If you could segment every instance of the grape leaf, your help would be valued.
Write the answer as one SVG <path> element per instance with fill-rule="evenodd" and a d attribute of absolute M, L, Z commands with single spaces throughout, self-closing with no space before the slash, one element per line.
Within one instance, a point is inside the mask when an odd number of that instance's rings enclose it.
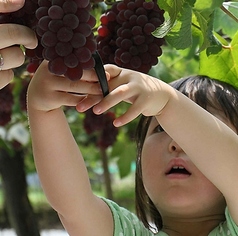
<path fill-rule="evenodd" d="M 201 30 L 202 35 L 202 39 L 200 49 L 200 51 L 210 48 L 208 51 L 210 53 L 214 52 L 214 47 L 220 49 L 220 45 L 221 46 L 214 36 L 213 33 L 214 13 L 216 9 L 222 5 L 223 0 L 195 0 L 159 0 L 158 3 L 159 7 L 164 10 L 167 15 L 165 22 L 158 28 L 153 32 L 153 35 L 160 38 L 165 37 L 166 41 L 170 44 L 177 49 L 184 49 L 189 47 L 193 44 L 192 37 L 192 29 L 193 19 L 192 15 L 196 17 L 196 27 Z M 215 50 L 216 54 L 219 50 Z"/>
<path fill-rule="evenodd" d="M 213 27 L 214 13 L 216 9 L 222 5 L 223 1 L 224 0 L 205 0 L 207 1 L 201 0 L 197 0 L 194 6 L 193 11 L 196 17 L 203 36 L 203 40 L 202 44 L 200 48 L 200 51 L 202 51 L 209 47 L 218 47 L 219 43 L 216 39 L 213 34 Z"/>
<path fill-rule="evenodd" d="M 134 160 L 135 162 L 135 155 L 136 157 L 135 151 L 135 147 L 133 143 L 127 143 L 125 147 L 125 143 L 121 143 L 120 150 L 120 156 L 117 162 L 117 165 L 119 169 L 120 178 L 123 178 L 128 175 L 131 171 L 131 165 Z"/>
<path fill-rule="evenodd" d="M 200 71 L 199 73 L 203 75 L 209 76 L 218 80 L 226 82 L 238 88 L 238 32 L 237 32 L 234 37 L 230 45 L 228 46 L 223 46 L 221 51 L 219 53 L 215 54 L 207 55 L 205 51 L 201 52 L 200 55 Z"/>
<path fill-rule="evenodd" d="M 191 46 L 192 42 L 191 22 L 192 16 L 192 7 L 185 3 L 178 17 L 177 22 L 176 24 L 166 36 L 166 40 L 169 44 L 174 46 L 177 49 L 185 49 Z"/>
<path fill-rule="evenodd" d="M 160 8 L 164 10 L 167 14 L 168 13 L 167 19 L 165 19 L 164 23 L 158 28 L 154 31 L 153 35 L 159 38 L 163 38 L 171 29 L 174 25 L 176 21 L 178 15 L 182 8 L 184 0 L 161 0 L 157 1 Z"/>
<path fill-rule="evenodd" d="M 111 157 L 116 158 L 118 158 L 117 163 L 118 168 L 119 172 L 120 178 L 123 178 L 128 175 L 131 171 L 131 163 L 135 161 L 136 153 L 136 147 L 134 142 L 130 142 L 127 136 L 125 136 L 125 133 L 120 133 L 120 134 L 117 138 L 117 140 L 112 147 L 111 156 Z"/>

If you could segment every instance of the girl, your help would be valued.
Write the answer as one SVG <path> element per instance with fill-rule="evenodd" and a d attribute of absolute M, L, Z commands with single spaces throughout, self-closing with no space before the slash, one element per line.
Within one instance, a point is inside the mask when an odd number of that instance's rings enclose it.
<path fill-rule="evenodd" d="M 53 75 L 48 72 L 46 61 L 40 67 L 31 82 L 28 92 L 28 110 L 34 156 L 36 165 L 44 191 L 52 207 L 57 211 L 64 226 L 71 236 L 91 236 L 95 235 L 112 236 L 154 235 L 187 236 L 238 235 L 238 189 L 236 185 L 238 178 L 237 168 L 238 164 L 238 139 L 237 135 L 238 125 L 237 121 L 238 117 L 238 91 L 231 86 L 205 78 L 198 77 L 177 81 L 171 86 L 157 79 L 141 73 L 107 65 L 106 69 L 109 82 L 110 94 L 103 98 L 98 84 L 96 75 L 93 70 L 85 71 L 83 78 L 79 81 L 73 82 L 63 77 Z M 126 101 L 132 104 L 128 110 L 114 121 L 114 126 L 122 126 L 134 119 L 139 115 L 143 114 L 138 133 L 138 158 L 136 178 L 136 198 L 138 218 L 133 214 L 109 200 L 97 197 L 92 192 L 83 158 L 73 137 L 62 109 L 62 105 L 75 106 L 79 112 L 83 112 L 92 107 L 96 114 L 100 114 L 122 101 Z M 188 98 L 172 87 L 176 87 L 188 96 Z"/>

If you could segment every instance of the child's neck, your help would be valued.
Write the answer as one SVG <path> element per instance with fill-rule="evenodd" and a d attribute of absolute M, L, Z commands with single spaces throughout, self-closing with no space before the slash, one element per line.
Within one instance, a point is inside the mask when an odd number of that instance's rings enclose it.
<path fill-rule="evenodd" d="M 164 222 L 163 228 L 162 230 L 170 236 L 208 236 L 208 235 L 215 227 L 219 225 L 219 223 L 225 220 L 223 216 L 217 215 L 219 216 L 214 216 L 213 218 L 207 219 L 209 218 L 201 219 L 175 219 L 171 218 L 167 219 L 163 219 L 163 224 Z"/>

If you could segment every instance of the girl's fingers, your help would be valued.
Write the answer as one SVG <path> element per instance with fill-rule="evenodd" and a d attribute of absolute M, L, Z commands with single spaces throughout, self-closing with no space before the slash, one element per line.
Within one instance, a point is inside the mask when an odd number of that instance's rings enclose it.
<path fill-rule="evenodd" d="M 100 114 L 104 112 L 114 106 L 118 104 L 122 101 L 133 102 L 133 97 L 136 93 L 136 89 L 131 89 L 131 88 L 130 84 L 122 84 L 122 85 L 116 88 L 107 95 L 100 103 L 95 106 L 93 110 L 94 110 L 95 114 Z"/>
<path fill-rule="evenodd" d="M 115 65 L 107 64 L 109 65 L 106 65 L 104 66 L 105 70 L 110 76 L 111 78 L 115 78 L 115 77 L 119 76 L 122 71 L 123 70 L 119 67 Z"/>
<path fill-rule="evenodd" d="M 41 64 L 35 75 L 35 81 L 39 80 L 40 85 L 38 86 L 42 86 L 46 88 L 46 90 L 51 90 L 66 92 L 74 94 L 82 95 L 89 94 L 97 95 L 101 95 L 102 93 L 99 83 L 86 81 L 81 79 L 77 80 L 78 81 L 73 81 L 63 76 L 58 76 L 53 74 L 49 72 L 48 67 L 48 63 L 49 62 L 45 61 L 41 63 Z"/>
<path fill-rule="evenodd" d="M 114 120 L 113 124 L 115 125 L 113 126 L 119 127 L 124 125 L 130 122 L 136 118 L 142 113 L 140 101 L 139 103 L 138 101 L 136 102 L 131 106 L 130 106 L 124 114 Z"/>
<path fill-rule="evenodd" d="M 85 99 L 85 96 L 83 95 L 78 95 L 62 92 L 58 92 L 56 96 L 55 97 L 55 101 L 58 101 L 56 102 L 65 106 L 70 106 L 74 107 L 84 99 Z"/>
<path fill-rule="evenodd" d="M 55 76 L 55 80 L 57 80 L 57 83 L 55 83 L 52 85 L 57 87 L 54 87 L 54 89 L 59 91 L 63 91 L 74 94 L 83 95 L 89 94 L 96 95 L 101 95 L 102 93 L 99 83 L 89 82 L 80 80 L 74 81 L 72 81 L 67 78 L 60 76 Z"/>
<path fill-rule="evenodd" d="M 94 69 L 90 69 L 92 70 L 85 70 L 83 71 L 83 75 L 81 79 L 80 80 L 92 82 L 99 82 L 99 80 L 96 73 Z"/>
<path fill-rule="evenodd" d="M 78 103 L 76 107 L 76 110 L 79 112 L 84 112 L 100 102 L 102 99 L 102 95 L 100 96 L 96 96 L 90 95 L 86 97 L 84 98 L 86 99 L 80 100 L 82 101 Z"/>

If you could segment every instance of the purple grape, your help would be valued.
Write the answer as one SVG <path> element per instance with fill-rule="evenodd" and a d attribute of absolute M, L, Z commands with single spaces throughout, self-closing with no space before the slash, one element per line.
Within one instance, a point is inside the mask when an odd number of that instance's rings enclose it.
<path fill-rule="evenodd" d="M 63 21 L 62 20 L 58 20 L 54 19 L 56 20 L 51 20 L 48 25 L 48 27 L 50 31 L 55 33 L 59 31 L 64 25 Z"/>
<path fill-rule="evenodd" d="M 63 21 L 64 25 L 72 29 L 76 29 L 77 28 L 79 24 L 79 20 L 77 16 L 73 14 L 68 14 L 63 17 Z"/>
<path fill-rule="evenodd" d="M 64 57 L 64 61 L 65 65 L 69 68 L 74 68 L 78 66 L 79 62 L 78 63 L 78 58 L 72 53 L 68 55 L 69 56 Z"/>
<path fill-rule="evenodd" d="M 47 31 L 48 29 L 48 25 L 51 20 L 51 19 L 48 15 L 46 16 L 42 16 L 44 17 L 40 18 L 38 24 L 41 29 Z"/>
<path fill-rule="evenodd" d="M 63 58 L 66 56 L 67 56 L 73 52 L 73 48 L 69 42 L 58 42 L 55 47 L 55 50 L 58 55 L 59 56 Z"/>
<path fill-rule="evenodd" d="M 49 62 L 48 67 L 50 72 L 55 74 L 57 75 L 61 75 L 66 73 L 67 71 L 67 66 L 66 66 L 62 57 L 58 57 L 50 61 Z"/>
<path fill-rule="evenodd" d="M 57 35 L 54 33 L 50 31 L 46 31 L 43 35 L 41 41 L 43 46 L 46 47 L 52 47 L 56 45 L 58 41 L 57 39 Z"/>
<path fill-rule="evenodd" d="M 58 41 L 63 42 L 68 42 L 72 39 L 74 34 L 72 30 L 73 29 L 71 29 L 67 27 L 63 27 L 59 29 L 57 33 L 57 37 Z"/>
<path fill-rule="evenodd" d="M 75 1 L 71 0 L 64 2 L 62 7 L 64 11 L 64 13 L 68 14 L 70 13 L 75 14 L 77 11 L 77 3 L 76 5 Z"/>
<path fill-rule="evenodd" d="M 48 10 L 48 14 L 51 19 L 62 19 L 64 15 L 64 12 L 61 6 L 56 5 L 52 5 Z"/>
<path fill-rule="evenodd" d="M 80 33 L 75 33 L 70 41 L 70 42 L 74 49 L 75 48 L 79 48 L 85 46 L 85 45 L 87 41 L 86 37 L 82 34 Z"/>

